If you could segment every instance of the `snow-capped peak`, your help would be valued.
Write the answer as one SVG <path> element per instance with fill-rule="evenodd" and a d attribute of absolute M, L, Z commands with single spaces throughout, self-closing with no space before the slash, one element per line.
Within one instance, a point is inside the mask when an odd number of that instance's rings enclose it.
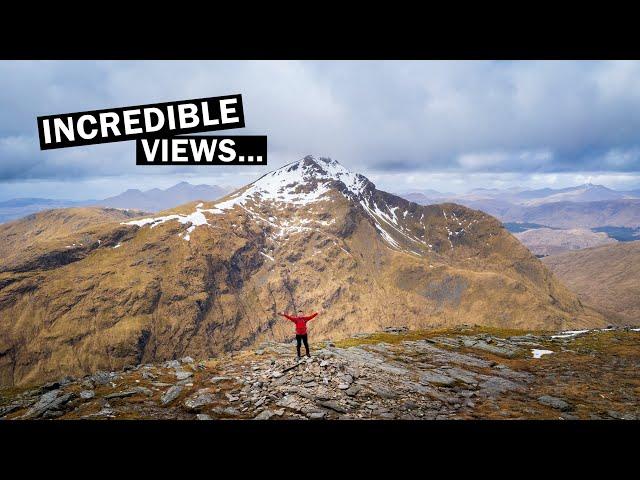
<path fill-rule="evenodd" d="M 335 160 L 324 158 L 315 159 L 314 157 L 308 156 L 300 160 L 286 165 L 263 176 L 242 190 L 233 194 L 229 200 L 216 204 L 215 208 L 223 210 L 239 205 L 243 205 L 247 200 L 280 202 L 300 206 L 318 201 L 330 190 L 332 186 L 338 188 L 346 196 L 361 196 L 370 183 L 364 176 L 351 172 Z"/>
<path fill-rule="evenodd" d="M 188 241 L 195 226 L 209 225 L 204 213 L 219 214 L 239 206 L 247 211 L 251 210 L 251 203 L 269 202 L 297 206 L 305 205 L 318 201 L 334 187 L 348 198 L 360 201 L 366 189 L 373 186 L 364 176 L 351 172 L 336 161 L 328 158 L 316 159 L 310 155 L 300 160 L 286 165 L 263 176 L 254 182 L 230 195 L 227 200 L 215 203 L 212 208 L 203 208 L 202 204 L 196 205 L 196 211 L 189 215 L 179 214 L 129 221 L 122 224 L 141 226 L 150 225 L 152 228 L 167 221 L 176 220 L 184 224 L 191 223 L 183 238 Z"/>

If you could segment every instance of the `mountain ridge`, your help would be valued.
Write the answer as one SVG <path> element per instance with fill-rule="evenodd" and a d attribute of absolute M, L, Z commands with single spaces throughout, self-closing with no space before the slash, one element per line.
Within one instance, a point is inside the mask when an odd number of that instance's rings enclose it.
<path fill-rule="evenodd" d="M 626 242 L 600 246 L 545 257 L 543 261 L 566 285 L 578 294 L 583 301 L 595 307 L 621 324 L 630 324 L 640 325 L 640 287 L 638 281 L 640 274 L 640 241 Z"/>
<path fill-rule="evenodd" d="M 95 207 L 116 208 L 156 212 L 171 208 L 195 200 L 216 200 L 230 191 L 228 187 L 202 184 L 194 185 L 184 181 L 165 189 L 154 188 L 146 190 L 130 188 L 119 194 L 100 200 L 91 199 L 85 200 L 52 199 L 32 197 L 23 197 L 0 201 L 0 224 L 20 219 L 28 215 L 42 211 L 56 208 Z"/>
<path fill-rule="evenodd" d="M 47 267 L 37 263 L 39 258 L 52 259 L 46 251 L 26 268 L 0 263 L 0 384 L 28 384 L 66 374 L 73 375 L 153 361 L 174 359 L 186 355 L 207 357 L 248 347 L 264 340 L 281 341 L 291 337 L 291 326 L 276 315 L 279 310 L 322 310 L 313 327 L 313 339 L 338 338 L 391 325 L 415 329 L 471 323 L 503 327 L 557 330 L 576 327 L 604 325 L 604 318 L 583 306 L 552 274 L 493 217 L 457 204 L 421 206 L 380 190 L 364 176 L 349 171 L 333 159 L 307 157 L 272 172 L 214 202 L 193 202 L 150 216 L 122 220 L 77 230 L 76 235 L 83 238 L 82 254 Z"/>

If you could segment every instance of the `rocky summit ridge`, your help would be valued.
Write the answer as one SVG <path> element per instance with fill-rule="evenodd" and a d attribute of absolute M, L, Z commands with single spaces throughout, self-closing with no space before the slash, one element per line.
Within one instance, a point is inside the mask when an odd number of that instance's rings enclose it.
<path fill-rule="evenodd" d="M 37 388 L 21 389 L 0 389 L 0 419 L 245 419 L 268 420 L 305 419 L 401 420 L 494 418 L 585 419 L 638 419 L 640 414 L 636 391 L 640 379 L 637 367 L 639 329 L 613 328 L 545 333 L 461 326 L 454 329 L 415 331 L 392 327 L 383 332 L 364 334 L 334 342 L 328 341 L 313 346 L 313 357 L 296 361 L 292 343 L 262 342 L 257 348 L 201 360 L 186 357 L 157 364 L 144 364 L 118 371 L 102 371 L 79 378 L 63 378 Z"/>

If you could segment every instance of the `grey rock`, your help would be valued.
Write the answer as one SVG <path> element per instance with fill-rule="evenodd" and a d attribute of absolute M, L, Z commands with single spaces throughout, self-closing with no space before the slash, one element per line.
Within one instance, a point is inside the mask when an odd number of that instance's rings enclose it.
<path fill-rule="evenodd" d="M 300 411 L 302 407 L 298 398 L 294 395 L 287 395 L 277 402 L 276 405 L 294 410 L 295 411 Z"/>
<path fill-rule="evenodd" d="M 352 397 L 357 395 L 361 390 L 361 387 L 357 385 L 353 384 L 349 387 L 349 388 L 345 390 L 345 393 L 350 396 Z"/>
<path fill-rule="evenodd" d="M 210 393 L 206 392 L 199 392 L 185 400 L 184 405 L 187 409 L 192 410 L 199 410 L 204 406 L 213 403 L 215 399 Z"/>
<path fill-rule="evenodd" d="M 630 413 L 623 413 L 611 410 L 606 413 L 610 416 L 609 417 L 620 420 L 636 420 L 636 416 Z"/>
<path fill-rule="evenodd" d="M 215 384 L 224 381 L 231 380 L 231 377 L 225 376 L 214 376 L 209 380 L 210 382 Z"/>
<path fill-rule="evenodd" d="M 352 383 L 353 383 L 353 378 L 351 375 L 347 374 L 344 374 L 341 379 L 343 383 L 345 383 L 349 385 Z"/>
<path fill-rule="evenodd" d="M 151 385 L 155 387 L 167 387 L 172 385 L 173 384 L 162 382 L 153 382 Z"/>
<path fill-rule="evenodd" d="M 201 420 L 204 421 L 208 420 L 212 420 L 212 417 L 207 414 L 197 414 L 196 417 L 197 420 Z"/>
<path fill-rule="evenodd" d="M 161 397 L 161 405 L 167 405 L 175 400 L 179 396 L 183 389 L 183 387 L 178 385 L 174 385 L 167 390 Z"/>
<path fill-rule="evenodd" d="M 573 409 L 571 405 L 567 402 L 562 399 L 547 395 L 545 395 L 537 398 L 538 402 L 549 407 L 563 411 L 569 411 Z"/>
<path fill-rule="evenodd" d="M 211 410 L 211 412 L 219 416 L 224 417 L 236 417 L 236 416 L 240 415 L 240 411 L 232 407 L 227 407 L 225 408 L 215 408 Z"/>
<path fill-rule="evenodd" d="M 110 382 L 115 379 L 116 375 L 110 372 L 99 371 L 92 375 L 89 379 L 96 385 L 104 385 Z"/>
<path fill-rule="evenodd" d="M 137 394 L 144 394 L 148 396 L 153 395 L 153 392 L 147 388 L 141 386 L 125 391 L 112 393 L 104 396 L 104 398 L 108 400 L 111 399 L 124 398 L 133 396 Z"/>
<path fill-rule="evenodd" d="M 18 402 L 14 402 L 14 403 L 0 407 L 0 417 L 3 417 L 23 407 L 23 404 Z"/>
<path fill-rule="evenodd" d="M 40 417 L 49 410 L 57 410 L 64 406 L 67 402 L 73 398 L 75 394 L 69 393 L 64 394 L 60 388 L 56 390 L 52 390 L 42 395 L 38 401 L 21 417 L 25 419 L 31 419 Z"/>
<path fill-rule="evenodd" d="M 490 377 L 483 381 L 479 386 L 481 394 L 485 396 L 490 396 L 492 397 L 508 391 L 518 390 L 522 388 L 519 384 L 507 379 L 499 377 Z"/>
<path fill-rule="evenodd" d="M 317 404 L 323 407 L 330 409 L 339 413 L 345 413 L 349 412 L 343 407 L 336 402 L 332 401 L 328 400 L 330 401 L 318 401 Z"/>
<path fill-rule="evenodd" d="M 229 402 L 234 402 L 239 400 L 239 397 L 231 394 L 228 392 L 226 392 L 225 395 L 227 398 Z"/>
<path fill-rule="evenodd" d="M 93 390 L 84 390 L 79 393 L 80 397 L 85 400 L 90 399 L 95 397 L 95 391 Z"/>
<path fill-rule="evenodd" d="M 264 410 L 254 417 L 255 420 L 268 420 L 272 418 L 275 414 L 274 412 L 268 409 Z"/>
<path fill-rule="evenodd" d="M 124 398 L 132 396 L 140 392 L 138 392 L 134 390 L 129 390 L 127 391 L 117 392 L 109 394 L 104 396 L 104 398 L 109 400 L 113 399 Z"/>
<path fill-rule="evenodd" d="M 510 347 L 502 343 L 500 346 L 493 344 L 494 340 L 490 339 L 484 340 L 477 340 L 477 341 L 465 339 L 463 341 L 463 345 L 468 348 L 472 348 L 488 352 L 493 354 L 499 356 L 507 358 L 512 358 L 516 356 L 519 350 L 519 349 Z"/>
<path fill-rule="evenodd" d="M 370 388 L 375 392 L 375 394 L 383 398 L 390 399 L 394 399 L 398 397 L 398 393 L 387 388 L 376 384 L 369 384 Z"/>
<path fill-rule="evenodd" d="M 564 412 L 560 414 L 560 418 L 564 420 L 579 420 L 580 418 L 578 416 L 571 414 L 567 412 Z"/>
<path fill-rule="evenodd" d="M 455 379 L 443 374 L 436 372 L 426 372 L 420 376 L 420 383 L 425 384 L 431 384 L 441 386 L 451 386 L 457 383 Z"/>
<path fill-rule="evenodd" d="M 413 382 L 404 382 L 402 386 L 412 393 L 427 394 L 431 394 L 435 391 L 433 387 L 428 386 Z"/>
<path fill-rule="evenodd" d="M 114 417 L 116 412 L 112 409 L 108 407 L 104 407 L 99 411 L 95 413 L 86 415 L 81 418 L 102 417 Z"/>
<path fill-rule="evenodd" d="M 41 419 L 48 419 L 57 418 L 65 414 L 63 413 L 65 412 L 58 410 L 48 410 L 42 415 Z"/>
<path fill-rule="evenodd" d="M 191 364 L 195 362 L 193 358 L 189 356 L 185 356 L 187 357 L 184 357 L 180 360 L 182 364 Z"/>
<path fill-rule="evenodd" d="M 447 375 L 463 383 L 472 385 L 477 383 L 477 377 L 475 373 L 456 367 L 454 367 L 447 370 Z"/>
<path fill-rule="evenodd" d="M 153 380 L 157 379 L 158 376 L 155 374 L 151 372 L 147 371 L 143 371 L 142 374 L 142 378 L 145 379 L 149 380 Z"/>
<path fill-rule="evenodd" d="M 176 374 L 177 381 L 178 380 L 185 380 L 191 377 L 193 374 L 192 372 L 181 370 L 177 370 L 175 374 Z"/>

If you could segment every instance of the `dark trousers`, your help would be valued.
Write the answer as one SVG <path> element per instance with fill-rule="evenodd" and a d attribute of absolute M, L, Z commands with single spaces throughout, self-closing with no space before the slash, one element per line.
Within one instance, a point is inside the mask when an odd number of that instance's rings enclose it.
<path fill-rule="evenodd" d="M 296 334 L 297 350 L 297 354 L 299 358 L 301 355 L 301 342 L 304 342 L 307 357 L 308 356 L 310 356 L 309 348 L 308 343 L 307 334 L 302 335 Z"/>

